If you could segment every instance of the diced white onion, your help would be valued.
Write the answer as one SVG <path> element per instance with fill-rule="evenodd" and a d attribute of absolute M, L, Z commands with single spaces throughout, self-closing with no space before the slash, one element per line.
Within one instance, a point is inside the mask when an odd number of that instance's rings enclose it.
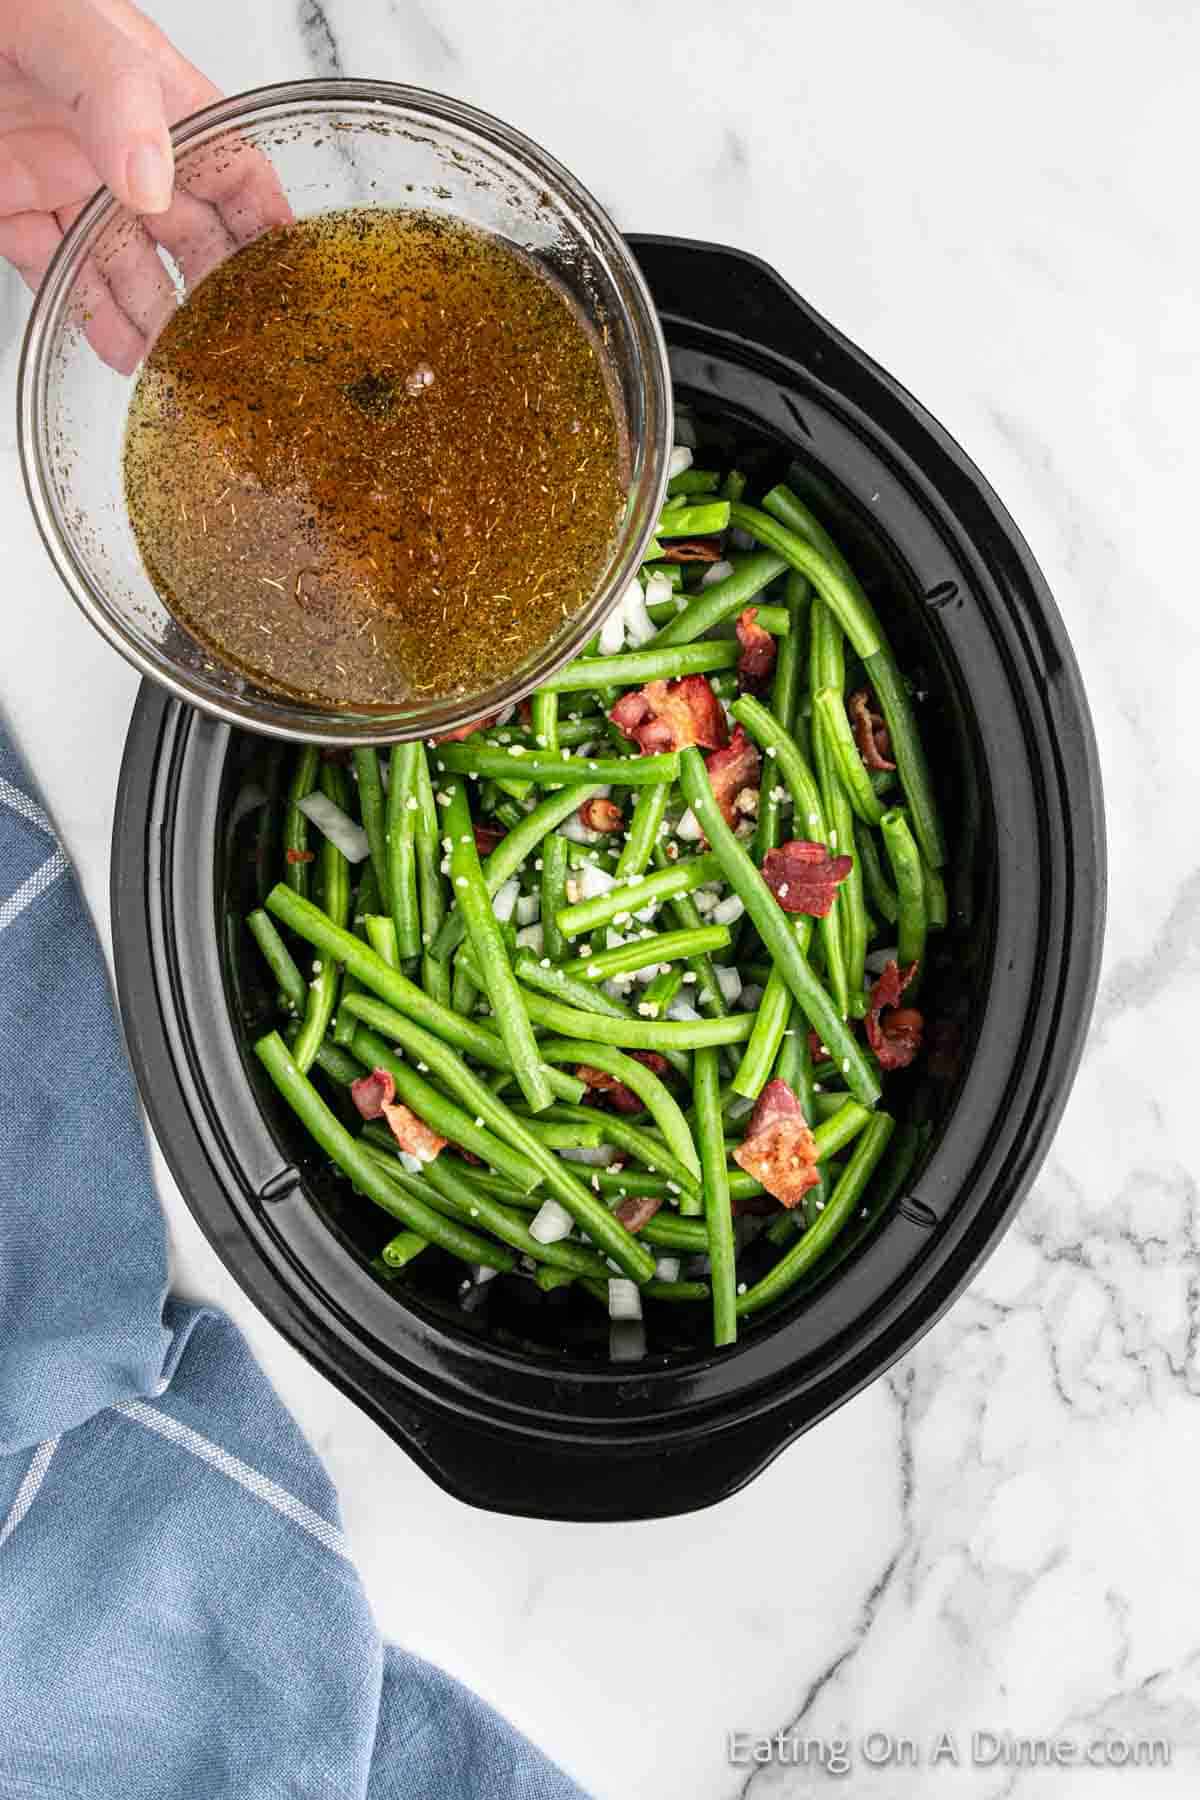
<path fill-rule="evenodd" d="M 607 893 L 618 884 L 615 876 L 597 864 L 586 863 L 579 873 L 579 884 L 582 896 L 586 899 L 596 898 Z"/>
<path fill-rule="evenodd" d="M 666 1017 L 671 1020 L 686 1022 L 698 1022 L 702 1015 L 687 1001 L 677 995 L 668 1008 Z"/>
<path fill-rule="evenodd" d="M 741 994 L 742 984 L 738 970 L 733 965 L 714 965 L 719 988 L 726 1002 L 731 1005 L 735 1003 Z"/>
<path fill-rule="evenodd" d="M 611 1362 L 627 1362 L 638 1361 L 644 1358 L 646 1350 L 645 1330 L 642 1321 L 638 1320 L 614 1320 L 610 1325 L 609 1352 Z"/>
<path fill-rule="evenodd" d="M 657 1259 L 655 1267 L 655 1276 L 658 1280 L 673 1282 L 679 1279 L 681 1261 L 678 1256 L 665 1256 Z"/>
<path fill-rule="evenodd" d="M 640 583 L 635 579 L 629 586 L 623 599 L 622 608 L 626 637 L 630 645 L 636 648 L 645 645 L 656 635 L 657 629 L 647 610 L 647 602 Z"/>
<path fill-rule="evenodd" d="M 708 566 L 702 576 L 700 583 L 701 589 L 705 589 L 725 579 L 734 573 L 734 565 L 726 560 L 720 560 Z"/>
<path fill-rule="evenodd" d="M 718 925 L 729 925 L 741 918 L 745 911 L 744 903 L 735 892 L 722 899 L 710 912 L 710 922 Z"/>
<path fill-rule="evenodd" d="M 898 947 L 893 945 L 874 950 L 865 958 L 865 966 L 872 974 L 881 975 L 888 962 L 898 959 Z"/>
<path fill-rule="evenodd" d="M 698 911 L 705 915 L 710 915 L 719 904 L 717 896 L 710 891 L 699 889 L 693 895 L 693 899 Z"/>
<path fill-rule="evenodd" d="M 602 990 L 609 998 L 618 1002 L 623 1002 L 627 997 L 628 988 L 627 983 L 629 978 L 613 978 L 602 982 Z"/>
<path fill-rule="evenodd" d="M 541 922 L 535 922 L 521 928 L 516 934 L 516 944 L 518 948 L 529 950 L 540 956 L 544 948 L 544 928 Z"/>
<path fill-rule="evenodd" d="M 664 965 L 660 960 L 655 960 L 633 972 L 633 978 L 639 985 L 647 985 L 662 972 Z"/>
<path fill-rule="evenodd" d="M 481 1286 L 494 1278 L 499 1272 L 496 1268 L 486 1265 L 471 1265 L 471 1275 L 476 1286 Z"/>
<path fill-rule="evenodd" d="M 686 446 L 694 451 L 697 446 L 697 437 L 694 424 L 690 417 L 677 411 L 674 420 L 674 433 L 676 446 Z"/>
<path fill-rule="evenodd" d="M 539 1243 L 552 1244 L 568 1236 L 573 1228 L 573 1221 L 569 1212 L 555 1199 L 547 1198 L 529 1224 L 530 1233 Z"/>
<path fill-rule="evenodd" d="M 257 783 L 249 782 L 240 789 L 235 799 L 228 821 L 228 828 L 231 832 L 242 819 L 265 804 L 268 798 L 265 790 Z"/>
<path fill-rule="evenodd" d="M 623 604 L 618 601 L 601 628 L 598 639 L 598 648 L 601 655 L 609 656 L 618 654 L 623 649 L 625 640 L 625 617 Z"/>
<path fill-rule="evenodd" d="M 641 1299 L 638 1285 L 629 1278 L 609 1278 L 608 1285 L 608 1308 L 610 1318 L 614 1320 L 638 1320 L 642 1319 Z"/>
<path fill-rule="evenodd" d="M 666 602 L 674 599 L 674 591 L 670 578 L 660 571 L 655 571 L 649 578 L 646 584 L 645 597 L 647 607 Z"/>
<path fill-rule="evenodd" d="M 586 826 L 575 812 L 557 827 L 559 834 L 570 841 L 585 846 L 594 846 L 603 841 L 604 835 Z"/>
<path fill-rule="evenodd" d="M 514 916 L 518 925 L 526 926 L 535 922 L 540 917 L 540 897 L 536 894 L 520 894 L 516 902 Z"/>
<path fill-rule="evenodd" d="M 323 793 L 313 792 L 298 800 L 298 808 L 353 865 L 362 862 L 369 855 L 369 842 L 365 830 L 357 824 L 338 806 Z"/>
<path fill-rule="evenodd" d="M 400 1162 L 407 1172 L 414 1175 L 420 1175 L 423 1171 L 424 1164 L 421 1158 L 401 1149 L 398 1154 Z"/>
<path fill-rule="evenodd" d="M 519 877 L 513 876 L 502 884 L 493 897 L 492 906 L 494 915 L 499 922 L 506 923 L 511 920 L 520 892 Z"/>
<path fill-rule="evenodd" d="M 737 1004 L 742 1011 L 753 1011 L 757 1009 L 761 1001 L 764 989 L 760 986 L 755 984 L 747 984 L 742 987 Z"/>
<path fill-rule="evenodd" d="M 693 449 L 686 444 L 680 443 L 672 450 L 669 462 L 669 477 L 673 478 L 685 472 L 692 466 L 693 458 Z"/>
<path fill-rule="evenodd" d="M 566 1160 L 593 1167 L 606 1168 L 619 1155 L 619 1151 L 612 1145 L 601 1145 L 597 1146 L 580 1146 L 561 1150 L 559 1154 Z"/>
<path fill-rule="evenodd" d="M 704 835 L 703 830 L 690 806 L 680 818 L 675 828 L 675 836 L 690 841 L 698 840 Z"/>

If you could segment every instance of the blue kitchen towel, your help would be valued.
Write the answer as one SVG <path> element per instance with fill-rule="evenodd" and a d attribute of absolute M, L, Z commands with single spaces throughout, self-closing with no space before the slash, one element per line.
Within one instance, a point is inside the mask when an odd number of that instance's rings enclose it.
<path fill-rule="evenodd" d="M 70 866 L 19 759 L 0 728 L 0 1796 L 23 1800 L 321 1800 L 579 1800 L 581 1790 L 483 1703 L 430 1664 L 381 1642 L 342 1534 L 336 1497 L 327 1476 L 227 1318 L 167 1296 L 165 1236 L 101 954 Z"/>

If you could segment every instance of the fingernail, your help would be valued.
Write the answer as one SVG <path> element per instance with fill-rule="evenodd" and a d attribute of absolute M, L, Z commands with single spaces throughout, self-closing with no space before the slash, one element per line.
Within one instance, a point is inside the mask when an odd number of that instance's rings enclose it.
<path fill-rule="evenodd" d="M 142 142 L 129 153 L 126 166 L 127 191 L 133 207 L 139 212 L 158 213 L 167 210 L 171 203 L 173 190 L 173 165 L 170 157 L 158 144 Z"/>

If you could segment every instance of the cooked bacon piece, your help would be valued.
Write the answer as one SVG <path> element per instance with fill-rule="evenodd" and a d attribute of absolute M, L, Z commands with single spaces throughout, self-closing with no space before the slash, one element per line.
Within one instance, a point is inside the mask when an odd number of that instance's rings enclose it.
<path fill-rule="evenodd" d="M 395 1097 L 394 1079 L 389 1072 L 381 1068 L 377 1068 L 350 1084 L 350 1094 L 357 1109 L 365 1120 L 374 1120 L 382 1116 L 385 1107 L 391 1104 Z"/>
<path fill-rule="evenodd" d="M 462 1160 L 470 1166 L 485 1167 L 483 1159 L 465 1147 L 459 1144 L 451 1144 L 451 1147 Z"/>
<path fill-rule="evenodd" d="M 443 743 L 464 740 L 474 732 L 486 730 L 498 722 L 500 715 L 496 713 L 467 723 L 452 731 L 443 734 L 433 739 L 434 743 Z"/>
<path fill-rule="evenodd" d="M 759 693 L 764 689 L 774 667 L 776 656 L 775 638 L 757 623 L 758 607 L 752 606 L 743 610 L 736 622 L 736 634 L 743 651 L 737 663 L 739 686 L 745 691 Z"/>
<path fill-rule="evenodd" d="M 578 816 L 581 823 L 590 830 L 601 833 L 610 833 L 621 829 L 624 823 L 624 816 L 620 808 L 612 801 L 603 797 L 592 797 L 583 803 L 579 809 Z"/>
<path fill-rule="evenodd" d="M 662 1196 L 630 1196 L 623 1199 L 613 1210 L 615 1215 L 630 1233 L 635 1233 L 653 1218 L 663 1203 Z"/>
<path fill-rule="evenodd" d="M 868 769 L 886 771 L 894 770 L 897 764 L 890 759 L 891 743 L 885 720 L 875 704 L 869 689 L 862 688 L 850 695 L 847 702 L 847 710 L 853 726 L 854 734 L 861 758 Z"/>
<path fill-rule="evenodd" d="M 677 563 L 714 563 L 722 559 L 719 541 L 714 539 L 697 538 L 675 540 L 663 547 L 661 560 Z"/>
<path fill-rule="evenodd" d="M 590 1090 L 586 1100 L 594 1104 L 609 1104 L 613 1110 L 623 1113 L 635 1113 L 643 1110 L 643 1102 L 630 1088 L 617 1077 L 585 1063 L 574 1070 L 576 1078 L 584 1083 Z M 665 1058 L 657 1052 L 636 1050 L 629 1053 L 632 1057 L 661 1078 L 669 1067 Z"/>
<path fill-rule="evenodd" d="M 629 739 L 635 740 L 643 754 L 672 751 L 693 745 L 712 750 L 726 745 L 728 734 L 724 713 L 710 685 L 703 675 L 693 674 L 667 681 L 657 680 L 622 696 L 610 710 L 609 717 Z"/>
<path fill-rule="evenodd" d="M 761 759 L 758 749 L 739 722 L 735 727 L 729 743 L 705 757 L 706 768 L 715 798 L 727 824 L 734 825 L 738 801 L 744 789 L 757 789 L 760 777 Z"/>
<path fill-rule="evenodd" d="M 751 1115 L 745 1139 L 733 1152 L 734 1160 L 784 1206 L 793 1209 L 807 1191 L 819 1181 L 816 1144 L 796 1095 L 785 1081 L 775 1078 L 764 1087 Z"/>
<path fill-rule="evenodd" d="M 783 910 L 789 913 L 805 913 L 815 917 L 826 917 L 831 909 L 838 885 L 849 875 L 853 865 L 852 858 L 843 854 L 832 858 L 826 845 L 806 840 L 791 840 L 778 848 L 768 851 L 762 863 L 762 875 Z"/>
<path fill-rule="evenodd" d="M 402 1104 L 383 1104 L 382 1111 L 400 1149 L 424 1162 L 432 1162 L 449 1141 L 436 1133 L 410 1108 Z"/>
<path fill-rule="evenodd" d="M 501 825 L 482 822 L 476 822 L 472 825 L 477 852 L 481 858 L 490 856 L 500 842 L 508 834 Z"/>
<path fill-rule="evenodd" d="M 901 972 L 896 959 L 891 959 L 872 987 L 866 1021 L 866 1032 L 869 1043 L 883 1070 L 894 1070 L 910 1065 L 921 1048 L 924 1025 L 923 1015 L 916 1008 L 900 1008 L 899 1001 L 916 974 L 918 965 L 914 962 Z"/>
<path fill-rule="evenodd" d="M 315 854 L 312 850 L 288 848 L 286 852 L 286 861 L 290 864 L 305 864 L 310 863 L 315 859 Z"/>
<path fill-rule="evenodd" d="M 532 727 L 532 710 L 531 701 L 527 698 L 519 702 L 517 711 L 520 724 L 527 730 Z"/>
<path fill-rule="evenodd" d="M 810 1056 L 814 1062 L 829 1060 L 830 1053 L 818 1034 L 815 1030 L 810 1029 L 807 1033 Z"/>

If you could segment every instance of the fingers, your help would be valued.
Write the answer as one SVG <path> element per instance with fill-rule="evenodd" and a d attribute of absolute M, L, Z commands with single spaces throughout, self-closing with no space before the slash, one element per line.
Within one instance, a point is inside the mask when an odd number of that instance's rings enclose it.
<path fill-rule="evenodd" d="M 74 111 L 84 152 L 118 198 L 137 212 L 162 212 L 171 204 L 173 160 L 168 130 L 162 75 L 155 57 L 86 0 L 9 0 L 7 26 L 9 54 L 20 71 Z"/>
<path fill-rule="evenodd" d="M 115 304 L 137 330 L 143 354 L 176 308 L 174 286 L 142 221 L 124 214 L 104 231 L 88 267 L 101 280 Z M 57 222 L 65 235 L 82 206 L 58 209 Z"/>
<path fill-rule="evenodd" d="M 51 212 L 64 205 L 76 205 L 88 198 L 97 186 L 97 175 L 74 137 L 61 126 L 37 125 L 6 132 L 0 139 L 0 213 Z"/>
<path fill-rule="evenodd" d="M 94 266 L 89 262 L 80 273 L 73 303 L 73 314 L 96 353 L 118 372 L 128 375 L 134 371 L 144 351 L 144 339 L 118 306 Z M 0 218 L 0 254 L 14 265 L 31 289 L 36 289 L 63 235 L 53 217 L 47 213 L 27 212 Z"/>

